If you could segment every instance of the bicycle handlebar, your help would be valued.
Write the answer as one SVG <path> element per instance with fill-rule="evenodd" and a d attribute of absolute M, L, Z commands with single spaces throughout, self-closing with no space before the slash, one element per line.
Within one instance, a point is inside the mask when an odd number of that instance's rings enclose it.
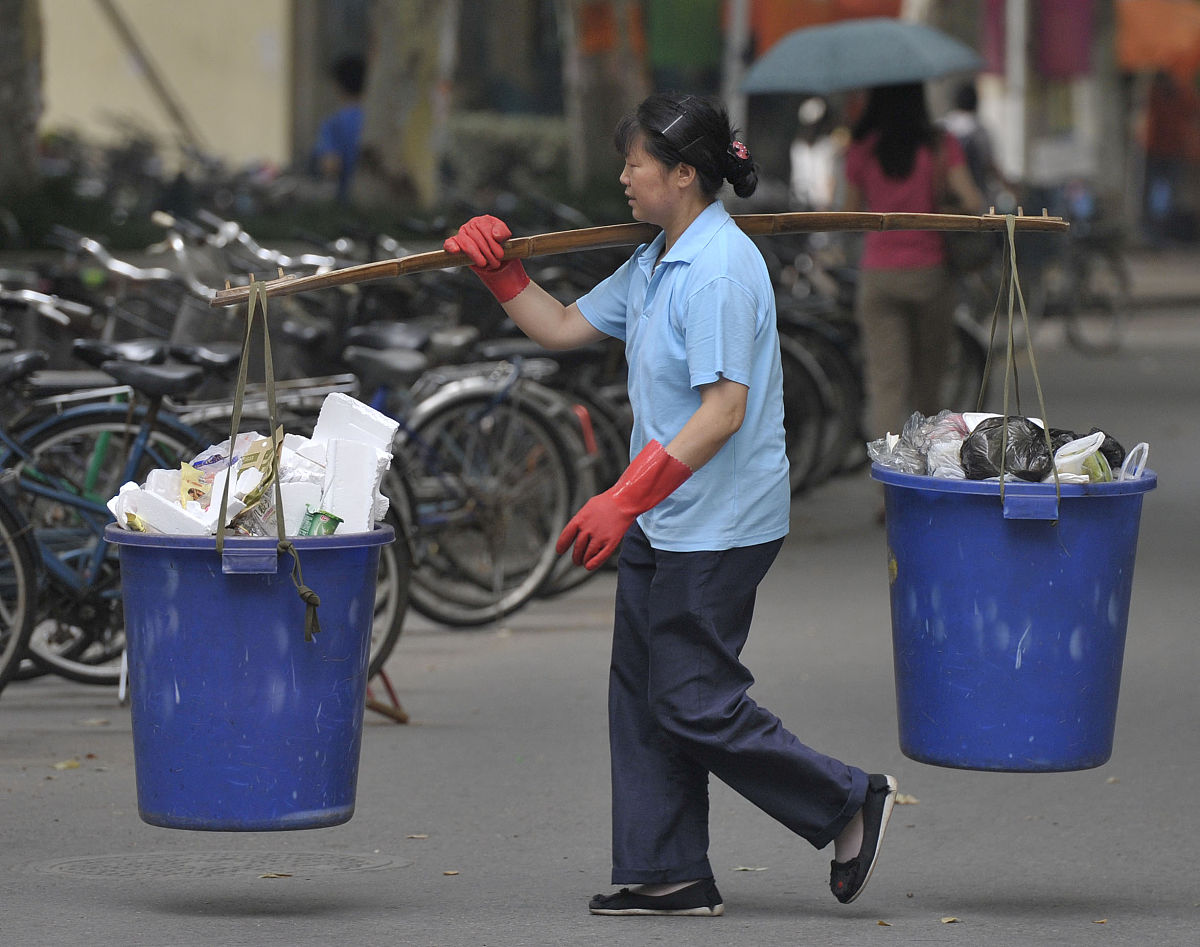
<path fill-rule="evenodd" d="M 0 289 L 0 306 L 11 307 L 33 308 L 41 315 L 63 326 L 70 326 L 71 316 L 86 317 L 92 314 L 92 308 L 84 304 L 26 289 L 14 290 Z"/>

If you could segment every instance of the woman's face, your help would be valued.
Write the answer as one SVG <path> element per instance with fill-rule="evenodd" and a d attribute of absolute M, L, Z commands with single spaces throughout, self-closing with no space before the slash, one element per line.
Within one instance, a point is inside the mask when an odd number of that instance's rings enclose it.
<path fill-rule="evenodd" d="M 681 189 L 674 185 L 671 171 L 644 150 L 642 138 L 638 137 L 634 141 L 626 157 L 620 180 L 635 220 L 661 225 L 670 218 L 682 195 Z"/>

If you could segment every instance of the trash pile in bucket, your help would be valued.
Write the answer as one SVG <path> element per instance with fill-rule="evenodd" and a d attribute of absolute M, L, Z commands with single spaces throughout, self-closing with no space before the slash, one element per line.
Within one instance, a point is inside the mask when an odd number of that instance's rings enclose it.
<path fill-rule="evenodd" d="M 211 535 L 217 532 L 222 492 L 231 469 L 234 479 L 230 484 L 225 523 L 234 535 L 277 536 L 274 482 L 272 467 L 273 442 L 278 444 L 278 475 L 286 536 L 368 531 L 387 514 L 388 501 L 379 488 L 391 461 L 390 448 L 399 423 L 349 396 L 334 392 L 325 398 L 311 438 L 290 434 L 270 438 L 254 431 L 236 435 L 231 449 L 229 440 L 208 448 L 177 470 L 153 469 L 143 485 L 127 482 L 107 504 L 119 525 L 129 530 L 184 535 Z"/>
<path fill-rule="evenodd" d="M 1140 478 L 1150 449 L 1143 441 L 1127 452 L 1111 435 L 1096 427 L 1083 437 L 1070 430 L 1049 428 L 1049 447 L 1041 419 L 1009 416 L 1006 425 L 999 415 L 983 413 L 956 413 L 945 410 L 930 418 L 914 412 L 898 435 L 892 433 L 866 444 L 870 459 L 884 468 L 903 473 L 964 480 L 995 480 L 1000 476 L 1002 448 L 1005 479 L 1053 483 L 1056 469 L 1059 483 L 1078 484 Z"/>

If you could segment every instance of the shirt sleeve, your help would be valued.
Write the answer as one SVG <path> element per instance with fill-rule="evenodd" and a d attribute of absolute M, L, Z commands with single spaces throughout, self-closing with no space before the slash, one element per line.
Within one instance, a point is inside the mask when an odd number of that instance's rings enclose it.
<path fill-rule="evenodd" d="M 683 332 L 690 384 L 694 388 L 724 378 L 750 386 L 758 308 L 752 292 L 734 279 L 721 277 L 709 282 L 688 299 L 685 309 Z"/>
<path fill-rule="evenodd" d="M 622 340 L 626 340 L 629 292 L 632 268 L 636 266 L 637 253 L 613 273 L 576 301 L 576 306 L 587 321 L 605 335 Z"/>

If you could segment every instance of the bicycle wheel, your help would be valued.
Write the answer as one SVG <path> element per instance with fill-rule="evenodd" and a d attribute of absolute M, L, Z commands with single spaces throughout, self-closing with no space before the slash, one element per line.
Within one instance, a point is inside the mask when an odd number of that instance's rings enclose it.
<path fill-rule="evenodd" d="M 412 561 L 411 548 L 403 516 L 393 505 L 389 509 L 384 521 L 394 529 L 396 537 L 393 542 L 380 548 L 380 553 L 369 654 L 368 680 L 379 673 L 390 656 L 400 637 L 408 605 Z"/>
<path fill-rule="evenodd" d="M 11 509 L 7 497 L 0 495 L 0 691 L 12 677 L 24 656 L 32 628 L 37 585 L 37 555 L 28 537 L 28 533 L 18 513 Z"/>
<path fill-rule="evenodd" d="M 1126 332 L 1132 280 L 1126 263 L 1120 255 L 1113 253 L 1099 256 L 1086 256 L 1076 266 L 1075 289 L 1065 313 L 1065 331 L 1068 342 L 1081 352 L 1091 355 L 1112 354 L 1121 348 Z"/>
<path fill-rule="evenodd" d="M 37 664 L 71 680 L 94 684 L 117 683 L 125 640 L 117 551 L 106 549 L 97 570 L 93 573 L 94 558 L 103 542 L 103 527 L 112 520 L 103 505 L 118 492 L 134 435 L 144 412 L 133 411 L 122 405 L 97 405 L 71 412 L 28 431 L 22 439 L 29 458 L 12 463 L 18 474 L 19 501 L 32 527 L 43 562 L 45 577 L 29 643 L 29 654 Z M 146 447 L 134 476 L 139 482 L 154 468 L 174 469 L 203 449 L 189 429 L 164 416 Z M 60 495 L 45 495 L 50 488 Z"/>
<path fill-rule="evenodd" d="M 940 405 L 954 411 L 975 411 L 981 397 L 986 398 L 986 391 L 982 391 L 987 357 L 986 344 L 978 331 L 967 322 L 956 321 L 949 354 L 949 363 L 943 384 Z"/>
<path fill-rule="evenodd" d="M 587 495 L 582 495 L 577 489 L 571 512 L 578 510 L 591 496 L 612 486 L 629 463 L 629 439 L 614 411 L 597 400 L 572 389 L 566 395 L 586 408 L 597 452 L 594 458 L 594 483 L 584 491 Z M 570 555 L 559 556 L 548 582 L 537 592 L 539 598 L 554 597 L 576 588 L 600 572 L 574 565 Z M 618 556 L 615 551 L 604 566 L 614 567 Z"/>
<path fill-rule="evenodd" d="M 853 451 L 863 441 L 862 424 L 864 396 L 860 372 L 843 345 L 839 343 L 834 332 L 819 325 L 788 320 L 780 323 L 781 332 L 794 339 L 813 356 L 828 382 L 824 390 L 828 398 L 823 428 L 823 442 L 820 455 L 809 476 L 807 486 L 812 487 L 843 471 Z"/>
<path fill-rule="evenodd" d="M 554 544 L 566 521 L 572 494 L 570 462 L 555 426 L 525 404 L 496 400 L 492 395 L 471 393 L 434 411 L 401 441 L 396 459 L 413 490 L 415 555 L 410 592 L 412 605 L 427 618 L 452 626 L 473 626 L 496 620 L 525 604 L 545 582 L 556 562 Z"/>
<path fill-rule="evenodd" d="M 789 478 L 792 494 L 797 495 L 808 487 L 811 475 L 822 455 L 824 436 L 824 419 L 832 399 L 828 381 L 813 357 L 798 341 L 781 335 L 780 342 L 783 376 L 785 447 L 789 462 Z"/>

